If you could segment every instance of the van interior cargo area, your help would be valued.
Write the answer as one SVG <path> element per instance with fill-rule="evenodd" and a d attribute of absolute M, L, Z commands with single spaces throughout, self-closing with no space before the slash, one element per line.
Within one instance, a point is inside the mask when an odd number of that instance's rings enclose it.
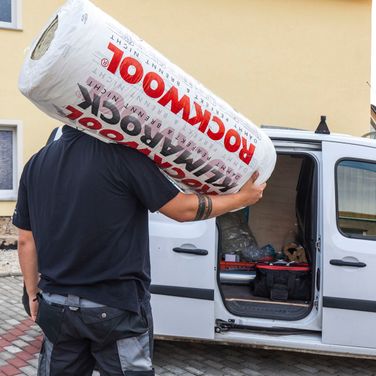
<path fill-rule="evenodd" d="M 309 314 L 313 305 L 317 232 L 316 228 L 317 196 L 317 174 L 315 159 L 307 154 L 278 154 L 276 167 L 268 183 L 262 200 L 253 206 L 233 213 L 229 213 L 217 218 L 219 252 L 218 263 L 218 282 L 224 303 L 229 312 L 236 316 L 286 320 L 299 320 Z"/>

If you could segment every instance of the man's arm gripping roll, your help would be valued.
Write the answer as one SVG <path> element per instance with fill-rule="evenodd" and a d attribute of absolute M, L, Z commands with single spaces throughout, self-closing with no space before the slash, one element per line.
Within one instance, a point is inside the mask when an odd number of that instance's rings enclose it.
<path fill-rule="evenodd" d="M 230 211 L 236 210 L 246 206 L 252 205 L 261 199 L 266 183 L 259 185 L 255 183 L 259 175 L 256 171 L 252 176 L 237 193 L 224 195 L 213 196 L 194 194 L 188 194 L 180 193 L 161 208 L 160 212 L 171 218 L 181 222 L 188 221 L 196 221 L 216 217 Z"/>

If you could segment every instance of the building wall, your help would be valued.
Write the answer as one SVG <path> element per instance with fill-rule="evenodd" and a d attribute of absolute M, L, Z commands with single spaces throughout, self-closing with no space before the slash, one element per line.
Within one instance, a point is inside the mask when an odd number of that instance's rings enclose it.
<path fill-rule="evenodd" d="M 330 128 L 337 132 L 359 135 L 369 132 L 369 120 L 370 90 L 367 82 L 370 78 L 371 34 L 371 0 L 178 0 L 94 0 L 93 2 L 129 28 L 257 124 L 279 125 L 296 127 L 314 130 L 319 122 L 320 115 L 325 114 Z M 1 80 L 0 101 L 0 119 L 17 119 L 23 121 L 23 154 L 24 162 L 44 144 L 50 132 L 58 124 L 36 108 L 17 91 L 17 78 L 24 56 L 24 50 L 57 7 L 63 4 L 63 0 L 23 0 L 23 31 L 0 30 L 0 43 L 3 52 L 0 61 Z M 13 210 L 14 202 L 0 202 L 0 216 L 10 215 Z"/>

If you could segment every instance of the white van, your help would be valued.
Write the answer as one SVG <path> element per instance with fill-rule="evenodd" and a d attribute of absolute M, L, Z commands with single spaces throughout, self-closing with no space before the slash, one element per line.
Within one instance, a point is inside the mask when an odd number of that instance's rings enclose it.
<path fill-rule="evenodd" d="M 226 233 L 221 230 L 218 218 L 197 222 L 179 223 L 159 213 L 150 214 L 150 240 L 152 271 L 152 302 L 156 337 L 195 339 L 224 343 L 245 344 L 259 347 L 351 356 L 376 358 L 376 140 L 295 130 L 266 129 L 276 148 L 278 156 L 276 167 L 261 201 L 252 207 L 245 209 L 248 227 L 260 246 L 270 244 L 278 253 L 284 246 L 291 232 L 305 251 L 309 264 L 306 281 L 309 291 L 306 299 L 274 299 L 255 295 L 254 285 L 258 277 L 256 270 L 225 270 L 222 266 L 226 251 L 224 244 L 229 244 Z M 50 140 L 60 136 L 54 131 Z"/>
<path fill-rule="evenodd" d="M 259 245 L 272 244 L 277 251 L 283 247 L 287 235 L 293 231 L 306 251 L 310 263 L 309 282 L 311 291 L 309 300 L 275 300 L 254 296 L 252 289 L 256 272 L 249 270 L 249 277 L 244 279 L 245 271 L 227 273 L 220 266 L 223 257 L 222 236 L 217 219 L 179 224 L 159 213 L 150 214 L 150 241 L 152 265 L 152 300 L 156 336 L 191 338 L 225 343 L 248 344 L 255 346 L 342 355 L 376 357 L 376 140 L 339 135 L 316 134 L 306 131 L 266 129 L 274 143 L 278 155 L 276 167 L 261 201 L 249 209 L 249 226 Z"/>

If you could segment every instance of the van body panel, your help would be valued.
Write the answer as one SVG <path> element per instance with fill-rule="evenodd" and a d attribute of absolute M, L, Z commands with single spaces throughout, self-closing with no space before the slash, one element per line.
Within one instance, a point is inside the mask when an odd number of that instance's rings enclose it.
<path fill-rule="evenodd" d="M 323 343 L 376 349 L 376 290 L 375 286 L 376 256 L 376 238 L 372 239 L 365 235 L 345 234 L 339 228 L 338 188 L 336 185 L 341 183 L 338 179 L 337 165 L 341 160 L 356 161 L 368 161 L 373 165 L 376 160 L 376 148 L 365 148 L 358 145 L 347 145 L 331 142 L 323 142 L 323 186 L 324 190 L 323 213 L 323 275 Z M 370 201 L 365 197 L 365 206 L 375 203 L 376 197 L 370 197 Z M 354 228 L 362 219 L 354 219 Z M 353 179 L 359 179 L 354 170 Z M 352 200 L 350 195 L 347 200 Z M 362 181 L 358 184 L 364 185 Z M 351 206 L 350 202 L 346 205 Z"/>
<path fill-rule="evenodd" d="M 214 261 L 216 257 L 215 219 L 197 222 L 179 223 L 159 213 L 151 213 L 149 219 L 150 247 L 152 282 L 151 288 L 152 296 L 152 303 L 156 335 L 210 339 L 214 339 L 214 283 L 215 279 L 214 270 Z"/>
<path fill-rule="evenodd" d="M 367 138 L 359 137 L 343 134 L 331 133 L 330 135 L 317 133 L 311 131 L 301 130 L 277 129 L 265 129 L 265 131 L 269 137 L 275 140 L 283 140 L 287 142 L 291 142 L 293 144 L 301 142 L 308 143 L 319 143 L 327 141 L 342 144 L 343 148 L 347 145 L 357 145 L 363 147 L 375 149 L 375 140 Z"/>
<path fill-rule="evenodd" d="M 204 339 L 214 339 L 214 301 L 208 301 L 189 298 L 174 297 L 163 295 L 152 294 L 151 304 L 152 304 L 154 323 L 154 331 L 155 335 L 189 338 Z"/>

